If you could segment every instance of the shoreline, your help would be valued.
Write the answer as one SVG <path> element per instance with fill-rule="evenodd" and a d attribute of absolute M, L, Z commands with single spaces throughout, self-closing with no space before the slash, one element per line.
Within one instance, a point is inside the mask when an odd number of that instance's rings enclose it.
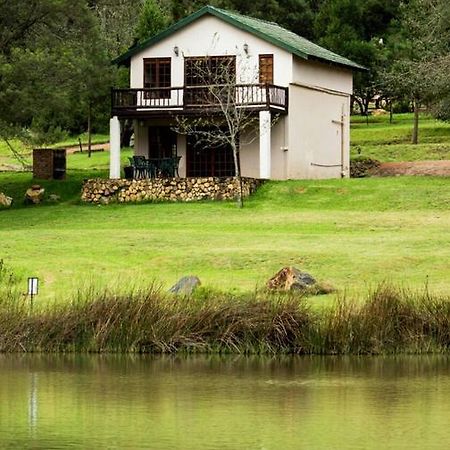
<path fill-rule="evenodd" d="M 133 292 L 128 295 L 119 295 L 106 292 L 93 299 L 80 299 L 71 303 L 30 311 L 26 305 L 18 303 L 12 296 L 0 302 L 0 353 L 107 353 L 285 355 L 369 355 L 450 353 L 450 298 L 423 292 L 413 292 L 384 285 L 369 293 L 366 302 L 356 302 L 340 296 L 333 306 L 317 310 L 305 302 L 301 294 L 276 294 L 262 293 L 239 297 L 226 294 L 207 293 L 199 297 L 176 297 L 154 290 Z"/>

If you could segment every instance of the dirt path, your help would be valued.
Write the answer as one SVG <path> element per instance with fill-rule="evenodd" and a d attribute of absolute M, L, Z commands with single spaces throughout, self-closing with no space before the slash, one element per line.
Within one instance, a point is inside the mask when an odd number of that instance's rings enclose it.
<path fill-rule="evenodd" d="M 109 151 L 110 145 L 109 143 L 105 143 L 101 144 L 92 144 L 91 147 L 92 150 L 100 150 L 102 149 L 106 151 Z M 80 149 L 79 144 L 75 146 L 65 147 L 67 152 L 67 154 L 72 154 L 80 151 Z M 87 144 L 83 144 L 83 152 L 87 152 Z"/>
<path fill-rule="evenodd" d="M 380 176 L 412 175 L 448 176 L 450 177 L 450 160 L 432 160 L 428 161 L 400 162 L 386 162 L 381 164 L 374 174 Z"/>

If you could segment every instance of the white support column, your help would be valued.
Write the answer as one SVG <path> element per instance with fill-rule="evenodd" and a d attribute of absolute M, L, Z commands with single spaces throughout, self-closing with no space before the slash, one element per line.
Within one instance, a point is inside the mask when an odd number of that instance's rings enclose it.
<path fill-rule="evenodd" d="M 259 154 L 260 160 L 260 178 L 265 179 L 271 179 L 271 115 L 270 111 L 259 111 L 259 123 L 260 127 L 259 134 L 259 140 L 260 150 Z"/>
<path fill-rule="evenodd" d="M 120 178 L 120 122 L 117 116 L 113 116 L 110 120 L 110 179 L 116 179 Z"/>

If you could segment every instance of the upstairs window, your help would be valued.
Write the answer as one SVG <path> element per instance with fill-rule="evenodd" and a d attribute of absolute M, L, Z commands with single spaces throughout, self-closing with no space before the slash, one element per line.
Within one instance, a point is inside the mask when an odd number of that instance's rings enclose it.
<path fill-rule="evenodd" d="M 273 84 L 273 54 L 263 54 L 259 56 L 259 83 L 264 84 Z"/>
<path fill-rule="evenodd" d="M 186 86 L 196 86 L 222 84 L 226 84 L 230 82 L 234 83 L 236 75 L 236 61 L 235 56 L 212 56 L 208 57 L 185 57 L 185 82 Z"/>
<path fill-rule="evenodd" d="M 144 88 L 152 88 L 156 90 L 149 92 L 146 93 L 146 98 L 170 98 L 171 76 L 171 58 L 148 58 L 144 60 Z M 158 90 L 155 88 L 169 88 L 167 89 L 162 89 Z"/>

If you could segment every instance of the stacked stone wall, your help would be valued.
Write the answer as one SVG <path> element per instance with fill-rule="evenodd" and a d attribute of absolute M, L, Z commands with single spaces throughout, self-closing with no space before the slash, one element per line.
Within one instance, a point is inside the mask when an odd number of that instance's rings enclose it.
<path fill-rule="evenodd" d="M 165 178 L 133 180 L 120 179 L 116 180 L 102 179 L 92 179 L 85 181 L 82 190 L 81 199 L 86 202 L 102 204 L 150 201 L 177 201 L 186 202 L 204 200 L 229 200 L 237 198 L 240 188 L 239 180 L 233 177 L 204 177 L 202 178 Z M 246 197 L 253 193 L 264 181 L 252 178 L 242 178 L 242 196 Z"/>

